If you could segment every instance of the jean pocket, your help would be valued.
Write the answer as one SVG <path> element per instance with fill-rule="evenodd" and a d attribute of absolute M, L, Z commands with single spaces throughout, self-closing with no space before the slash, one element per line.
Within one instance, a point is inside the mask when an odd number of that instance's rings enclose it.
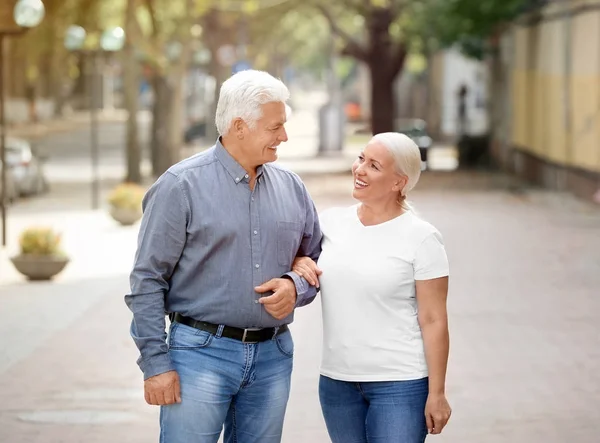
<path fill-rule="evenodd" d="M 299 249 L 302 238 L 303 224 L 299 222 L 293 222 L 279 221 L 277 224 L 277 237 L 278 259 L 278 264 L 286 267 L 287 270 L 290 270 L 293 261 Z"/>
<path fill-rule="evenodd" d="M 201 330 L 179 323 L 172 323 L 171 330 L 169 336 L 169 350 L 179 350 L 204 348 L 210 345 L 214 336 L 209 332 Z"/>
<path fill-rule="evenodd" d="M 278 349 L 284 356 L 292 358 L 294 354 L 294 344 L 292 336 L 290 332 L 286 330 L 286 332 L 277 335 L 274 339 L 276 343 Z"/>

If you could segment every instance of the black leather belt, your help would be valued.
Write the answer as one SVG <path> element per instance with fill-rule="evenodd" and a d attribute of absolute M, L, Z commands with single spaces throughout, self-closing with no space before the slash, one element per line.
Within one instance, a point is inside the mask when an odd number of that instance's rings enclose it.
<path fill-rule="evenodd" d="M 283 325 L 277 328 L 247 329 L 225 326 L 221 335 L 224 337 L 235 339 L 247 343 L 256 343 L 270 340 L 275 336 L 287 331 L 289 326 Z M 180 323 L 201 330 L 208 332 L 212 334 L 217 334 L 220 325 L 195 320 L 189 317 L 185 317 L 178 313 L 170 315 L 171 321 Z"/>

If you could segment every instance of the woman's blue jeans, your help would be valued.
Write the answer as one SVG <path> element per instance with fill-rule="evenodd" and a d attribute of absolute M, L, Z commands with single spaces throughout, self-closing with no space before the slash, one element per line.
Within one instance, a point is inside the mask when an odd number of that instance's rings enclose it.
<path fill-rule="evenodd" d="M 348 382 L 335 380 L 321 375 L 319 387 L 320 401 L 328 432 L 333 443 L 423 443 L 427 435 L 427 429 L 424 411 L 428 395 L 428 378 L 404 381 L 376 382 Z"/>

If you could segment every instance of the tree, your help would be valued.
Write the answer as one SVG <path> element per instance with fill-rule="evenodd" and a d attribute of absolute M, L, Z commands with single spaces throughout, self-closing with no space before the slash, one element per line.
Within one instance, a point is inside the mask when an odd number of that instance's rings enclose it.
<path fill-rule="evenodd" d="M 260 18 L 252 21 L 251 28 L 253 54 L 256 66 L 270 71 L 277 74 L 281 67 L 275 65 L 283 58 L 285 63 L 298 69 L 320 74 L 327 68 L 327 57 L 326 46 L 329 35 L 328 25 L 324 18 L 315 15 L 313 10 L 306 8 L 299 8 L 292 5 L 283 4 L 262 11 Z"/>
<path fill-rule="evenodd" d="M 428 25 L 422 29 L 428 29 L 427 44 L 436 48 L 458 47 L 467 56 L 482 61 L 487 61 L 490 68 L 488 111 L 490 123 L 490 142 L 495 145 L 499 142 L 499 134 L 503 127 L 507 109 L 505 97 L 510 93 L 507 89 L 506 73 L 500 57 L 500 37 L 506 26 L 519 15 L 530 10 L 538 8 L 544 4 L 546 0 L 504 0 L 500 2 L 492 0 L 430 0 L 427 11 L 421 18 L 421 23 Z"/>
<path fill-rule="evenodd" d="M 138 98 L 139 64 L 136 60 L 134 46 L 132 36 L 135 32 L 135 25 L 138 0 L 127 0 L 127 4 L 125 14 L 125 42 L 122 61 L 123 65 L 123 81 L 124 103 L 128 113 L 126 136 L 126 159 L 127 171 L 125 181 L 136 183 L 140 183 L 142 178 L 141 173 L 141 149 L 139 140 L 138 115 Z"/>
<path fill-rule="evenodd" d="M 307 11 L 292 0 L 211 0 L 199 21 L 202 25 L 202 40 L 204 47 L 210 51 L 210 60 L 207 73 L 215 79 L 215 89 L 211 109 L 208 115 L 206 135 L 209 140 L 215 140 L 217 133 L 212 119 L 218 99 L 221 85 L 225 79 L 231 75 L 231 67 L 224 64 L 219 49 L 225 46 L 237 48 L 236 58 L 245 58 L 255 69 L 265 69 L 278 76 L 283 76 L 282 68 L 289 60 L 287 56 L 293 53 L 297 55 L 300 42 L 297 37 L 299 28 L 305 28 L 312 21 L 304 16 L 298 21 L 291 17 L 296 11 Z M 310 53 L 319 55 L 319 51 L 307 51 L 305 39 L 315 36 L 305 31 L 303 36 L 304 42 L 304 53 Z"/>
<path fill-rule="evenodd" d="M 9 78 L 9 93 L 16 95 L 23 95 L 27 92 L 31 99 L 33 109 L 38 96 L 53 98 L 55 115 L 60 116 L 67 98 L 65 91 L 65 86 L 77 78 L 78 73 L 74 61 L 79 57 L 69 55 L 63 44 L 64 35 L 67 28 L 73 24 L 78 24 L 93 32 L 106 23 L 106 18 L 100 11 L 102 3 L 112 7 L 117 6 L 121 0 L 113 0 L 106 2 L 99 0 L 44 0 L 45 10 L 45 16 L 40 25 L 29 31 L 23 36 L 11 40 L 11 46 L 8 54 Z M 24 77 L 21 72 L 29 73 Z"/>
<path fill-rule="evenodd" d="M 402 70 L 410 48 L 410 42 L 407 34 L 403 32 L 403 26 L 416 0 L 339 0 L 337 1 L 315 1 L 313 4 L 327 20 L 333 33 L 343 41 L 342 55 L 353 57 L 367 65 L 371 79 L 371 129 L 373 133 L 392 131 L 394 127 L 395 112 L 394 81 Z"/>
<path fill-rule="evenodd" d="M 220 48 L 226 46 L 236 46 L 239 42 L 235 40 L 238 37 L 239 27 L 245 24 L 242 19 L 243 4 L 239 5 L 233 5 L 232 11 L 219 9 L 213 4 L 209 10 L 205 13 L 201 21 L 203 29 L 202 36 L 202 40 L 205 46 L 209 51 L 210 55 L 210 59 L 208 67 L 208 73 L 215 81 L 215 87 L 210 110 L 206 116 L 206 137 L 211 141 L 217 138 L 217 131 L 213 117 L 215 114 L 221 86 L 225 79 L 229 76 L 231 71 L 229 67 L 223 65 L 219 52 Z"/>
<path fill-rule="evenodd" d="M 196 13 L 197 9 L 194 0 L 143 0 L 141 7 L 136 12 L 136 20 L 131 24 L 132 42 L 144 59 L 144 64 L 151 69 L 151 85 L 154 97 L 151 142 L 152 171 L 154 176 L 159 176 L 171 166 L 180 160 L 180 151 L 183 139 L 182 129 L 184 81 L 189 61 L 192 42 L 191 28 L 197 17 Z"/>
<path fill-rule="evenodd" d="M 547 0 L 504 0 L 500 2 L 493 0 L 429 0 L 428 7 L 423 11 L 427 17 L 421 16 L 420 21 L 421 25 L 427 24 L 429 32 L 430 42 L 440 47 L 448 47 L 457 45 L 465 55 L 480 60 L 493 53 L 497 49 L 498 37 L 502 32 L 505 26 L 525 11 L 541 6 Z"/>
<path fill-rule="evenodd" d="M 496 38 L 508 24 L 521 14 L 544 4 L 548 0 L 505 0 L 501 2 L 490 0 L 431 0 L 427 12 L 433 18 L 429 21 L 433 35 L 441 47 L 448 47 L 454 45 L 458 45 L 466 56 L 482 60 L 493 51 L 497 42 Z"/>
<path fill-rule="evenodd" d="M 311 0 L 310 5 L 318 10 L 327 20 L 332 30 L 344 44 L 340 54 L 350 56 L 366 64 L 371 75 L 371 112 L 373 133 L 393 130 L 395 114 L 394 81 L 402 70 L 408 55 L 411 51 L 427 52 L 439 48 L 457 44 L 469 55 L 481 58 L 487 53 L 493 53 L 497 48 L 492 37 L 502 29 L 502 25 L 507 23 L 526 8 L 538 5 L 545 0 L 328 0 Z"/>

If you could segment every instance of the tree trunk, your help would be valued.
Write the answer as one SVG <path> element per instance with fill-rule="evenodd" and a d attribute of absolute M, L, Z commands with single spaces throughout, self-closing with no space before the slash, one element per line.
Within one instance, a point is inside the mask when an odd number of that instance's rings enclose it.
<path fill-rule="evenodd" d="M 167 78 L 159 73 L 155 73 L 152 80 L 152 84 L 154 95 L 151 143 L 151 155 L 153 176 L 158 177 L 171 166 L 169 158 L 169 151 L 171 150 L 168 145 L 169 136 L 168 131 L 168 123 L 169 119 L 171 102 L 170 98 L 171 92 Z"/>
<path fill-rule="evenodd" d="M 134 47 L 131 40 L 132 28 L 134 25 L 133 20 L 135 20 L 135 0 L 128 0 L 125 19 L 126 27 L 126 36 L 123 65 L 124 69 L 124 97 L 125 107 L 128 113 L 127 123 L 126 144 L 126 157 L 127 171 L 125 180 L 128 182 L 141 183 L 141 151 L 139 139 L 138 116 L 138 67 L 135 57 Z"/>
<path fill-rule="evenodd" d="M 183 71 L 177 70 L 173 74 L 173 85 L 169 88 L 171 92 L 169 97 L 170 103 L 169 107 L 170 111 L 167 123 L 167 141 L 169 149 L 167 150 L 168 154 L 165 159 L 168 163 L 167 168 L 182 160 L 182 147 L 184 142 L 183 137 L 185 129 L 184 124 L 185 118 L 184 103 L 185 82 L 184 73 L 188 71 L 184 67 Z"/>
<path fill-rule="evenodd" d="M 56 38 L 54 44 L 51 45 L 49 50 L 50 52 L 49 56 L 50 58 L 49 81 L 51 89 L 50 96 L 54 103 L 53 116 L 56 117 L 63 117 L 65 100 L 64 98 L 63 77 L 62 66 L 64 66 L 64 59 L 59 52 L 60 51 L 57 45 Z M 55 29 L 54 20 L 51 25 L 52 29 L 52 34 L 55 35 Z"/>
<path fill-rule="evenodd" d="M 215 119 L 216 109 L 220 93 L 220 89 L 227 76 L 226 68 L 222 67 L 216 60 L 216 56 L 214 56 L 209 66 L 209 73 L 215 80 L 215 88 L 212 102 L 210 105 L 206 118 L 206 140 L 211 144 L 216 141 L 219 135 L 216 128 Z"/>
<path fill-rule="evenodd" d="M 184 38 L 178 42 L 182 44 L 182 50 L 178 60 L 163 69 L 156 67 L 153 79 L 154 98 L 151 151 L 152 157 L 153 175 L 157 177 L 163 174 L 170 167 L 181 160 L 181 149 L 183 144 L 184 128 L 183 124 L 184 118 L 184 92 L 185 78 L 188 72 L 192 46 L 191 39 Z M 192 10 L 194 6 L 194 0 L 186 0 L 186 10 Z M 190 15 L 182 27 L 189 29 L 193 21 Z"/>
<path fill-rule="evenodd" d="M 376 61 L 373 63 L 369 63 L 369 69 L 371 77 L 371 117 L 372 125 L 371 129 L 373 134 L 385 132 L 389 132 L 394 130 L 395 111 L 394 82 L 394 78 L 390 79 L 385 69 L 385 65 L 383 61 Z"/>
<path fill-rule="evenodd" d="M 151 144 L 152 158 L 153 174 L 156 178 L 168 170 L 167 169 L 181 160 L 181 149 L 183 138 L 182 118 L 183 102 L 182 86 L 176 87 L 175 88 L 170 85 L 167 78 L 163 76 L 156 76 L 154 80 L 154 86 L 155 100 L 153 109 L 152 140 Z"/>
<path fill-rule="evenodd" d="M 168 168 L 181 160 L 181 149 L 183 142 L 184 129 L 182 123 L 184 119 L 183 111 L 184 99 L 184 73 L 187 69 L 177 69 L 171 73 L 172 81 L 165 74 L 155 73 L 152 81 L 154 96 L 151 149 L 153 175 L 157 177 L 163 174 Z"/>
<path fill-rule="evenodd" d="M 218 60 L 217 52 L 220 47 L 226 44 L 234 44 L 235 28 L 233 28 L 223 20 L 223 12 L 213 8 L 205 14 L 203 21 L 204 32 L 203 33 L 203 41 L 206 46 L 211 52 L 211 60 L 209 64 L 209 75 L 215 79 L 215 88 L 213 101 L 208 108 L 206 119 L 206 138 L 208 142 L 212 144 L 218 137 L 218 132 L 216 128 L 214 119 L 219 96 L 222 83 L 227 79 L 230 74 L 230 68 L 222 66 Z"/>

